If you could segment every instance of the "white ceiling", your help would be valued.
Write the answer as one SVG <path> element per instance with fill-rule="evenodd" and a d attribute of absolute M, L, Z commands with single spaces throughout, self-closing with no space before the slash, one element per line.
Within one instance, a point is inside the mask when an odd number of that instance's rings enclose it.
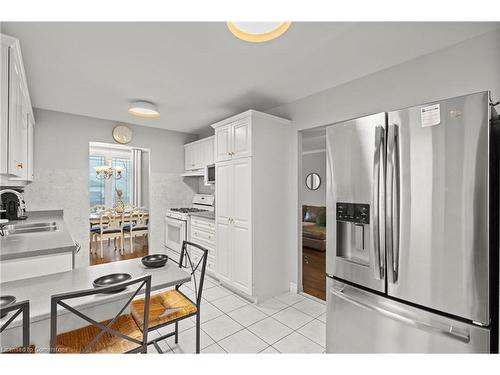
<path fill-rule="evenodd" d="M 193 133 L 203 132 L 210 123 L 247 109 L 267 110 L 280 105 L 347 82 L 473 37 L 499 27 L 499 23 L 294 23 L 283 37 L 263 44 L 250 44 L 233 37 L 223 22 L 199 23 L 14 23 L 3 22 L 2 32 L 20 39 L 31 97 L 35 107 L 106 119 Z M 139 119 L 127 114 L 128 103 L 139 99 L 157 103 L 161 114 L 161 119 Z"/>

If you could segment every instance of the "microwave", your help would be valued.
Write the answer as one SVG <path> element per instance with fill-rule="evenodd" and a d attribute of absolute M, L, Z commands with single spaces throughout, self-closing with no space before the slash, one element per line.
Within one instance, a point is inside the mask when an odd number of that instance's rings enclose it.
<path fill-rule="evenodd" d="M 205 177 L 205 185 L 211 185 L 215 184 L 215 164 L 211 164 L 206 166 Z"/>

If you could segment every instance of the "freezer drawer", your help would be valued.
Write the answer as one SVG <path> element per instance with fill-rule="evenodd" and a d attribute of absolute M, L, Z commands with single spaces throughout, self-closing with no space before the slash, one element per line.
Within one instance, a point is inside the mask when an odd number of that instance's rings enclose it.
<path fill-rule="evenodd" d="M 490 347 L 490 333 L 489 329 L 458 321 L 409 306 L 336 281 L 328 278 L 327 311 L 327 328 L 326 347 L 327 353 L 489 353 Z"/>

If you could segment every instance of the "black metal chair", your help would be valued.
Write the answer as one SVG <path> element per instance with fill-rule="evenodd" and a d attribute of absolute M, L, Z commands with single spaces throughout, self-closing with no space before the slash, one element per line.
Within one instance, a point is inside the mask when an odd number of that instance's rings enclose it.
<path fill-rule="evenodd" d="M 144 307 L 144 325 L 148 326 L 150 296 L 151 290 L 151 276 L 148 275 L 110 286 L 90 289 L 81 291 L 58 294 L 51 297 L 50 348 L 50 353 L 147 353 L 147 331 L 137 325 L 130 314 L 121 315 L 141 290 L 145 289 Z M 137 288 L 113 319 L 102 322 L 98 322 L 69 305 L 64 301 L 103 293 L 113 293 L 118 292 L 130 286 L 139 284 Z M 58 306 L 60 306 L 91 324 L 91 325 L 57 335 L 57 328 Z"/>
<path fill-rule="evenodd" d="M 35 349 L 33 345 L 30 345 L 30 328 L 29 324 L 30 322 L 29 301 L 26 300 L 9 305 L 0 309 L 0 316 L 14 312 L 4 324 L 0 328 L 0 334 L 22 313 L 22 346 L 13 348 L 2 348 L 1 352 L 4 352 L 4 349 L 9 349 L 4 353 L 33 353 Z"/>
<path fill-rule="evenodd" d="M 139 299 L 132 302 L 131 307 L 131 313 L 139 326 L 148 327 L 149 330 L 157 329 L 168 325 L 175 324 L 175 330 L 151 341 L 147 344 L 153 344 L 160 353 L 163 353 L 158 344 L 158 342 L 175 335 L 175 343 L 178 344 L 179 321 L 196 316 L 196 353 L 200 353 L 200 308 L 208 254 L 208 250 L 201 246 L 192 242 L 184 241 L 182 245 L 179 267 L 190 269 L 194 288 L 195 301 L 192 300 L 179 289 L 183 284 L 176 285 L 175 289 L 170 290 L 151 296 L 150 310 L 149 315 L 149 324 L 143 324 L 142 316 L 144 316 L 145 305 L 145 301 Z M 193 262 L 193 257 L 188 251 L 187 246 L 191 246 L 191 251 L 198 251 L 202 253 L 197 262 Z"/>

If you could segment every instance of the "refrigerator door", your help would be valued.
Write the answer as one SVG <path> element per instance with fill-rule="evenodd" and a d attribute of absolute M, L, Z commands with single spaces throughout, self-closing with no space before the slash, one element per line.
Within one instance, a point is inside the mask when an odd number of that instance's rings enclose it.
<path fill-rule="evenodd" d="M 484 92 L 389 113 L 388 121 L 386 201 L 386 220 L 388 295 L 436 310 L 488 325 L 490 321 L 489 276 L 489 122 L 488 93 Z"/>
<path fill-rule="evenodd" d="M 384 227 L 384 174 L 386 113 L 381 113 L 333 125 L 327 128 L 327 243 L 326 266 L 327 274 L 379 291 L 385 291 L 385 250 Z"/>
<path fill-rule="evenodd" d="M 455 320 L 412 307 L 366 291 L 329 279 L 328 283 L 327 306 L 327 322 L 326 353 L 490 353 L 490 333 L 489 329 Z"/>

